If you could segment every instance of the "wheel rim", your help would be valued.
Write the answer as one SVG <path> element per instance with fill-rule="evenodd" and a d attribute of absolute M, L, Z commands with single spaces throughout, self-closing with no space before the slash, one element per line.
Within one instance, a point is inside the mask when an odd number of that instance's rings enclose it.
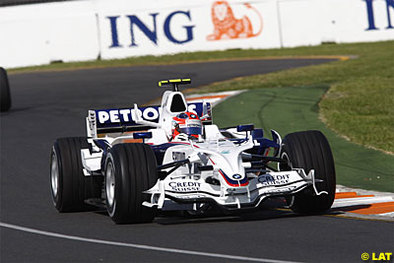
<path fill-rule="evenodd" d="M 112 162 L 109 162 L 107 166 L 106 173 L 106 178 L 105 182 L 106 188 L 106 196 L 107 202 L 110 207 L 112 207 L 114 203 L 115 187 L 115 173 L 114 168 Z"/>
<path fill-rule="evenodd" d="M 59 178 L 59 171 L 58 160 L 57 156 L 55 152 L 52 153 L 51 168 L 51 175 L 50 173 L 51 181 L 51 188 L 53 196 L 56 200 L 57 194 L 58 196 Z"/>

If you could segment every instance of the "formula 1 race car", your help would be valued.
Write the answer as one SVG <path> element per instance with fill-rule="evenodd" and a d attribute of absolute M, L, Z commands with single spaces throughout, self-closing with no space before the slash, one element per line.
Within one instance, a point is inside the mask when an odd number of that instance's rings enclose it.
<path fill-rule="evenodd" d="M 87 137 L 56 139 L 51 153 L 50 176 L 51 191 L 54 204 L 59 212 L 74 211 L 83 211 L 92 205 L 105 206 L 110 217 L 117 223 L 135 223 L 152 221 L 157 211 L 180 210 L 192 214 L 200 214 L 210 209 L 220 209 L 224 211 L 239 211 L 259 207 L 264 200 L 273 197 L 285 197 L 290 208 L 295 212 L 304 214 L 321 213 L 328 210 L 333 203 L 336 184 L 334 162 L 330 147 L 324 135 L 318 131 L 307 131 L 291 133 L 284 137 L 283 142 L 277 131 L 271 130 L 272 140 L 265 138 L 262 129 L 257 129 L 251 124 L 221 129 L 212 123 L 212 108 L 209 102 L 188 103 L 179 89 L 179 85 L 190 84 L 190 79 L 174 79 L 159 81 L 159 86 L 173 88 L 164 92 L 160 106 L 138 107 L 135 103 L 133 108 L 90 110 L 86 119 Z"/>

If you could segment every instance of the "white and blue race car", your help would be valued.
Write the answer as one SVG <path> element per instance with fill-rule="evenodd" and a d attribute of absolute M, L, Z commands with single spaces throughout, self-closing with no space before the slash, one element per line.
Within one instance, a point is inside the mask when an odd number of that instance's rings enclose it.
<path fill-rule="evenodd" d="M 59 212 L 87 210 L 92 205 L 104 206 L 115 223 L 135 223 L 152 221 L 158 210 L 180 210 L 195 214 L 202 213 L 210 209 L 221 209 L 225 211 L 244 210 L 259 207 L 264 200 L 273 197 L 285 197 L 290 208 L 297 213 L 309 214 L 326 212 L 334 201 L 336 183 L 334 161 L 328 141 L 320 131 L 309 131 L 297 132 L 286 135 L 283 140 L 276 131 L 271 130 L 272 140 L 265 138 L 262 129 L 257 129 L 251 124 L 222 129 L 212 123 L 212 110 L 209 102 L 188 103 L 179 89 L 179 85 L 189 84 L 191 79 L 173 79 L 158 82 L 160 87 L 169 86 L 173 89 L 164 92 L 160 106 L 139 107 L 135 104 L 130 108 L 95 110 L 89 110 L 86 120 L 88 137 L 62 138 L 56 140 L 51 152 L 50 177 L 51 191 L 54 205 Z"/>

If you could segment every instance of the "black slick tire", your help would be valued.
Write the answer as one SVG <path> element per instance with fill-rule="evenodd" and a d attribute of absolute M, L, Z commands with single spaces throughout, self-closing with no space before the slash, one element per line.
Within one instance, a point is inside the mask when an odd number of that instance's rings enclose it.
<path fill-rule="evenodd" d="M 281 153 L 281 157 L 290 161 L 287 165 L 281 165 L 279 170 L 286 170 L 292 168 L 303 168 L 307 174 L 313 168 L 315 172 L 315 179 L 320 179 L 322 182 L 316 182 L 317 191 L 326 191 L 328 194 L 317 195 L 311 186 L 287 199 L 289 206 L 294 212 L 302 214 L 313 214 L 322 213 L 330 209 L 333 203 L 335 197 L 336 183 L 335 167 L 332 152 L 326 137 L 319 131 L 311 130 L 313 131 L 307 131 L 292 133 L 285 136 L 282 147 Z"/>
<path fill-rule="evenodd" d="M 87 205 L 84 201 L 89 198 L 100 198 L 102 186 L 103 178 L 96 176 L 85 176 L 83 172 L 83 167 L 81 157 L 81 149 L 86 149 L 90 147 L 85 137 L 75 137 L 73 138 L 61 138 L 56 140 L 52 148 L 50 159 L 50 180 L 52 200 L 56 209 L 60 212 L 73 212 L 90 210 L 92 207 Z"/>
<path fill-rule="evenodd" d="M 4 112 L 9 110 L 11 106 L 11 99 L 9 83 L 7 73 L 4 68 L 0 67 L 0 108 L 1 112 Z"/>
<path fill-rule="evenodd" d="M 151 222 L 155 214 L 155 209 L 146 207 L 141 204 L 145 201 L 150 201 L 149 195 L 142 192 L 154 186 L 158 179 L 157 172 L 157 165 L 155 155 L 151 147 L 145 144 L 133 143 L 131 144 L 117 144 L 110 149 L 107 155 L 105 163 L 105 181 L 106 203 L 108 213 L 112 220 L 118 224 Z"/>

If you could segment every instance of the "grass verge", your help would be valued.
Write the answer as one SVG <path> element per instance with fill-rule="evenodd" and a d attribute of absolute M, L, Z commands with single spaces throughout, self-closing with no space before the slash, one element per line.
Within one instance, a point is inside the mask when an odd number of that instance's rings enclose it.
<path fill-rule="evenodd" d="M 357 187 L 365 189 L 394 192 L 394 156 L 388 155 L 376 150 L 366 148 L 352 143 L 340 137 L 330 130 L 319 119 L 319 109 L 318 104 L 322 96 L 326 93 L 328 86 L 299 86 L 301 87 L 270 88 L 251 90 L 229 99 L 214 108 L 214 120 L 220 127 L 233 126 L 239 124 L 253 123 L 258 127 L 262 127 L 266 133 L 271 129 L 277 130 L 282 136 L 295 131 L 309 130 L 314 129 L 321 130 L 327 137 L 330 143 L 334 155 L 337 173 L 337 183 L 352 187 Z"/>

